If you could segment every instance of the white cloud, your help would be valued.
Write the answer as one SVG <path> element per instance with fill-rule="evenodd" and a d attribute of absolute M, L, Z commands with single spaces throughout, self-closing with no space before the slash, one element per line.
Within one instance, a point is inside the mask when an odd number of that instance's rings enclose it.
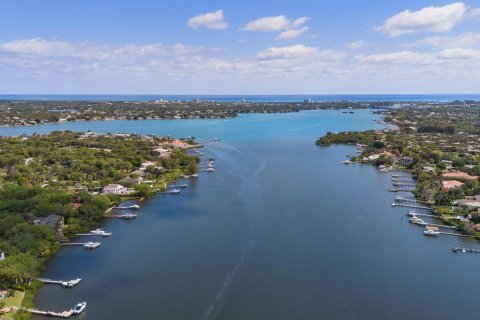
<path fill-rule="evenodd" d="M 171 90 L 224 90 L 241 87 L 246 91 L 263 92 L 270 81 L 272 90 L 328 90 L 330 85 L 337 84 L 336 90 L 350 90 L 360 85 L 367 91 L 377 91 L 383 89 L 402 90 L 427 88 L 438 90 L 437 85 L 449 85 L 471 90 L 480 79 L 480 49 L 471 47 L 433 47 L 426 51 L 419 50 L 366 54 L 353 53 L 347 50 L 343 52 L 299 44 L 290 46 L 275 46 L 263 49 L 252 55 L 237 56 L 222 49 L 190 45 L 182 43 L 172 45 L 154 44 L 124 44 L 116 45 L 94 42 L 73 42 L 36 38 L 0 43 L 0 79 L 10 87 L 26 88 L 23 83 L 30 83 L 34 89 L 50 83 L 52 88 L 64 88 L 65 92 L 72 88 L 79 88 L 83 80 L 83 87 L 101 91 L 106 89 L 129 90 L 133 92 Z M 421 81 L 425 83 L 424 87 L 416 87 Z M 370 81 L 357 81 L 366 78 Z"/>
<path fill-rule="evenodd" d="M 439 58 L 447 59 L 452 60 L 465 60 L 476 59 L 480 59 L 480 50 L 461 48 L 449 48 L 451 49 L 446 49 L 440 52 L 439 54 Z"/>
<path fill-rule="evenodd" d="M 253 31 L 267 32 L 297 29 L 311 18 L 305 17 L 301 17 L 292 21 L 284 15 L 269 17 L 265 17 L 249 22 L 242 28 L 240 30 L 244 31 L 248 31 L 255 32 Z"/>
<path fill-rule="evenodd" d="M 300 45 L 293 45 L 295 46 L 277 47 L 273 47 L 265 49 L 259 52 L 256 56 L 261 60 L 265 60 L 286 59 L 304 57 L 311 55 L 317 52 L 319 50 L 317 48 Z"/>
<path fill-rule="evenodd" d="M 463 21 L 466 17 L 468 6 L 461 2 L 457 2 L 451 4 L 439 7 L 427 7 L 417 11 L 406 10 L 387 19 L 382 26 L 378 27 L 377 30 L 391 37 L 396 37 L 402 35 L 424 31 L 437 32 L 445 32 L 450 30 L 459 23 Z"/>
<path fill-rule="evenodd" d="M 81 59 L 86 60 L 103 60 L 123 58 L 130 56 L 141 56 L 162 55 L 166 53 L 166 48 L 161 44 L 137 45 L 129 44 L 118 46 L 109 45 L 91 42 L 79 42 L 73 43 L 56 40 L 48 40 L 40 38 L 17 40 L 0 44 L 0 52 L 29 56 L 46 57 L 64 57 Z"/>
<path fill-rule="evenodd" d="M 274 39 L 278 40 L 283 40 L 296 38 L 298 37 L 309 30 L 309 27 L 303 27 L 303 28 L 287 30 L 283 32 Z"/>
<path fill-rule="evenodd" d="M 439 36 L 429 37 L 413 43 L 409 44 L 409 46 L 416 46 L 425 45 L 437 47 L 450 48 L 455 48 L 460 47 L 465 48 L 475 47 L 480 45 L 480 32 L 466 32 L 468 33 L 463 33 L 456 36 Z"/>
<path fill-rule="evenodd" d="M 414 64 L 412 65 L 421 64 L 430 64 L 435 62 L 435 55 L 429 53 L 425 53 L 409 51 L 400 51 L 402 52 L 383 53 L 379 54 L 363 55 L 359 55 L 355 56 L 355 60 L 362 63 L 384 63 L 391 64 L 391 63 L 398 64 L 396 63 L 405 64 Z"/>
<path fill-rule="evenodd" d="M 224 18 L 223 10 L 218 10 L 216 11 L 198 15 L 191 18 L 187 21 L 187 25 L 193 29 L 197 29 L 200 27 L 205 27 L 209 29 L 217 30 L 228 29 L 228 22 Z"/>
<path fill-rule="evenodd" d="M 480 50 L 465 48 L 449 48 L 438 52 L 426 52 L 406 51 L 396 52 L 365 55 L 359 55 L 355 56 L 355 61 L 362 63 L 368 63 L 390 65 L 400 64 L 401 65 L 416 65 L 435 66 L 456 63 L 465 63 L 474 67 L 474 65 L 469 64 L 472 60 L 479 64 L 480 54 Z"/>
<path fill-rule="evenodd" d="M 470 10 L 469 15 L 468 13 L 468 18 L 471 19 L 475 19 L 480 18 L 480 8 L 478 8 Z"/>
<path fill-rule="evenodd" d="M 344 45 L 347 48 L 352 50 L 356 50 L 361 48 L 365 46 L 365 42 L 363 41 L 357 41 L 353 42 L 349 42 Z"/>

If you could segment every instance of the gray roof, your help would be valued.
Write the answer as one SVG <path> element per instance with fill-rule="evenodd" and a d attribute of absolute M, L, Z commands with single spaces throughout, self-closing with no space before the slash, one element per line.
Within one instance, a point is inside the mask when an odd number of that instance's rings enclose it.
<path fill-rule="evenodd" d="M 54 214 L 53 214 L 46 217 L 40 218 L 38 222 L 39 225 L 44 225 L 51 228 L 55 228 L 56 227 L 58 222 L 61 218 L 61 216 Z"/>

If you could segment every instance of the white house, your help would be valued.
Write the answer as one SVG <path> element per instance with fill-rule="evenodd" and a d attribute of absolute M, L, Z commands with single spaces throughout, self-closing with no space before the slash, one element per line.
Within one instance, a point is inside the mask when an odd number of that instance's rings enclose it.
<path fill-rule="evenodd" d="M 118 184 L 110 184 L 106 186 L 105 186 L 102 191 L 103 194 L 124 194 L 128 192 L 128 188 L 125 187 L 125 186 Z"/>

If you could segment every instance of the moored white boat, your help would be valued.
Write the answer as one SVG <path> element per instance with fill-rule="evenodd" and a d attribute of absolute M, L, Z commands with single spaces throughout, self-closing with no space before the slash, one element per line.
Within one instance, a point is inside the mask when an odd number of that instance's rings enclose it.
<path fill-rule="evenodd" d="M 98 248 L 101 244 L 102 243 L 96 242 L 87 242 L 82 245 L 87 249 L 94 249 Z"/>
<path fill-rule="evenodd" d="M 428 229 L 423 231 L 424 235 L 429 236 L 436 236 L 440 234 L 438 231 Z"/>
<path fill-rule="evenodd" d="M 108 237 L 112 235 L 112 233 L 111 232 L 107 232 L 102 229 L 96 229 L 89 232 L 94 235 L 98 235 L 104 237 Z"/>
<path fill-rule="evenodd" d="M 86 307 L 86 302 L 80 302 L 82 303 L 78 303 L 73 310 L 73 314 L 78 315 L 83 312 Z"/>

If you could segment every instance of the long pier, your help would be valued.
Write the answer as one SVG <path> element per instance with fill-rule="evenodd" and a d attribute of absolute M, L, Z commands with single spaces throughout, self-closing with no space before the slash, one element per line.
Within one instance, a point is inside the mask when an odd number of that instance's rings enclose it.
<path fill-rule="evenodd" d="M 456 253 L 458 252 L 467 253 L 480 253 L 480 250 L 478 249 L 474 249 L 458 246 L 453 246 L 452 251 Z"/>
<path fill-rule="evenodd" d="M 137 210 L 141 207 L 137 205 L 131 205 L 129 206 L 116 206 L 111 209 L 120 210 Z"/>
<path fill-rule="evenodd" d="M 62 318 L 68 318 L 74 315 L 74 313 L 73 309 L 66 311 L 61 312 L 45 311 L 32 308 L 20 308 L 21 310 L 34 314 L 46 316 Z"/>
<path fill-rule="evenodd" d="M 436 215 L 426 214 L 424 214 L 413 212 L 408 212 L 407 215 L 409 216 L 413 216 L 411 217 L 416 216 L 424 217 L 437 218 L 437 219 L 440 218 Z"/>
<path fill-rule="evenodd" d="M 443 225 L 437 224 L 427 223 L 423 223 L 420 225 L 426 226 L 430 226 L 439 228 L 450 229 L 454 230 L 458 227 L 454 226 Z"/>
<path fill-rule="evenodd" d="M 456 233 L 452 233 L 446 232 L 438 231 L 439 234 L 449 235 L 452 236 L 465 237 L 470 238 L 474 238 L 475 236 L 460 234 Z"/>
<path fill-rule="evenodd" d="M 60 285 L 65 288 L 70 288 L 75 286 L 81 282 L 83 280 L 80 278 L 66 281 L 60 280 L 55 280 L 44 278 L 37 278 L 36 280 L 46 284 L 51 284 Z"/>
<path fill-rule="evenodd" d="M 394 188 L 390 188 L 389 191 L 392 192 L 411 192 L 414 190 L 410 189 L 404 189 Z"/>
<path fill-rule="evenodd" d="M 403 179 L 394 178 L 390 179 L 394 182 L 407 183 L 414 183 L 414 180 L 410 179 L 407 180 Z"/>
<path fill-rule="evenodd" d="M 182 184 L 178 185 L 170 185 L 166 186 L 166 189 L 183 189 L 188 187 L 188 185 L 186 184 Z"/>
<path fill-rule="evenodd" d="M 111 215 L 106 215 L 102 217 L 106 218 L 110 218 L 125 219 L 125 220 L 129 219 L 133 219 L 137 217 L 137 214 L 113 214 Z"/>
<path fill-rule="evenodd" d="M 172 190 L 168 190 L 157 192 L 159 194 L 178 194 L 180 193 L 180 189 L 170 189 Z"/>
<path fill-rule="evenodd" d="M 407 186 L 416 186 L 416 184 L 414 183 L 394 182 L 393 185 L 394 186 L 402 187 Z"/>
<path fill-rule="evenodd" d="M 428 207 L 419 206 L 406 204 L 396 203 L 392 203 L 392 207 L 403 207 L 417 209 L 427 210 L 432 211 L 432 209 Z"/>

